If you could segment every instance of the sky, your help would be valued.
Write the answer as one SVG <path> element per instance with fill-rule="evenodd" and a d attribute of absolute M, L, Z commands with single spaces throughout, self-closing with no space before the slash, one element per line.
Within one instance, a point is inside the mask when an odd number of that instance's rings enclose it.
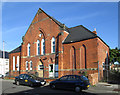
<path fill-rule="evenodd" d="M 82 25 L 84 26 L 91 31 L 94 31 L 94 28 L 96 28 L 97 34 L 101 39 L 103 39 L 106 44 L 109 45 L 110 48 L 113 48 L 118 47 L 118 3 L 116 2 L 5 2 L 3 3 L 2 4 L 2 42 L 3 40 L 5 41 L 5 45 L 4 49 L 9 52 L 14 49 L 21 45 L 22 41 L 22 36 L 24 36 L 32 21 L 39 8 L 41 8 L 49 15 L 53 17 L 62 23 L 64 23 L 68 28 L 73 27 L 78 25 Z M 3 49 L 1 46 L 0 49 Z"/>

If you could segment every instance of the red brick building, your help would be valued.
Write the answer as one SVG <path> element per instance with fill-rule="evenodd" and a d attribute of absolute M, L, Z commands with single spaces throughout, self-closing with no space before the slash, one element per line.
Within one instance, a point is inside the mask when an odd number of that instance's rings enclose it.
<path fill-rule="evenodd" d="M 48 78 L 57 78 L 67 74 L 80 74 L 81 69 L 82 70 L 86 70 L 89 78 L 90 78 L 89 75 L 97 73 L 101 79 L 102 76 L 103 78 L 103 63 L 105 63 L 107 59 L 108 61 L 109 51 L 109 46 L 99 37 L 97 35 L 96 31 L 92 32 L 83 26 L 82 25 L 70 28 L 66 27 L 66 26 L 47 14 L 41 9 L 39 9 L 35 16 L 26 33 L 22 38 L 23 42 L 22 42 L 21 46 L 10 52 L 9 56 L 10 60 L 10 76 L 16 76 L 22 73 L 32 73 L 36 74 L 41 77 Z"/>

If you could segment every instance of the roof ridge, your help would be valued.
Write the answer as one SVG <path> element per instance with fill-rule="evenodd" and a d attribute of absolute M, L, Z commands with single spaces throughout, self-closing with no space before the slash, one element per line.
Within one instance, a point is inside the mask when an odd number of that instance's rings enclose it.
<path fill-rule="evenodd" d="M 67 29 L 72 29 L 78 27 L 82 27 L 88 31 L 89 32 L 93 34 L 93 35 L 97 35 L 82 25 L 77 25 L 79 26 L 72 27 Z"/>
<path fill-rule="evenodd" d="M 65 24 L 64 24 L 57 20 L 53 17 L 49 15 L 44 11 L 43 11 L 40 7 L 38 11 L 41 10 L 43 12 L 50 18 L 57 24 L 61 27 L 64 27 Z M 65 27 L 68 28 L 66 25 Z"/>

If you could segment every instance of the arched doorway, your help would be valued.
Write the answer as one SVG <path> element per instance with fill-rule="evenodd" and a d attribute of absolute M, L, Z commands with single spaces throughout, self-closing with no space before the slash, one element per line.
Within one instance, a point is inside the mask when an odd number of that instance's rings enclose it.
<path fill-rule="evenodd" d="M 37 70 L 38 74 L 39 77 L 44 77 L 44 71 L 43 73 L 44 67 L 43 62 L 40 60 L 38 63 L 38 72 Z"/>

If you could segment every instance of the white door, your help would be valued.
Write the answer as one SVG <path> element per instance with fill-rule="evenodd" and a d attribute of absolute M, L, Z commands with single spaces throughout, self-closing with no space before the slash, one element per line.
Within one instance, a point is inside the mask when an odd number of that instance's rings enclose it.
<path fill-rule="evenodd" d="M 49 67 L 49 77 L 55 78 L 54 77 L 55 73 L 54 75 L 55 71 L 54 68 L 55 70 L 54 66 L 55 68 L 54 64 L 50 64 Z"/>

